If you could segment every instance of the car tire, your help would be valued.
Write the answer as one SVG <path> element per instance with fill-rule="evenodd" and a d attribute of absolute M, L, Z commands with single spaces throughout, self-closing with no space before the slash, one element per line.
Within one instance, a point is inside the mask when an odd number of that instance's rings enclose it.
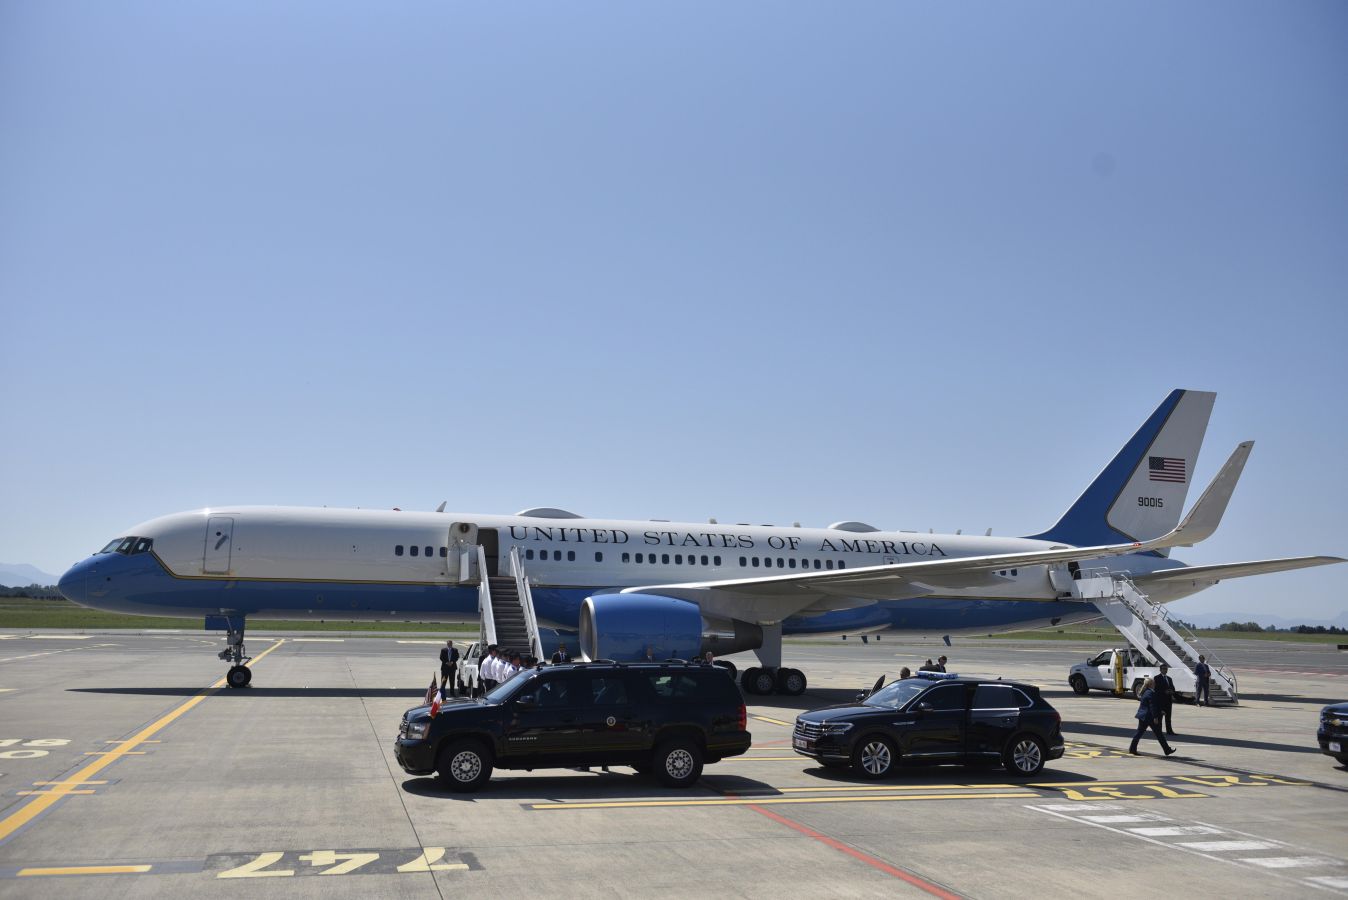
<path fill-rule="evenodd" d="M 881 779 L 892 773 L 898 761 L 898 754 L 893 742 L 882 734 L 867 735 L 857 742 L 852 755 L 851 765 L 854 771 L 863 778 L 872 779 Z"/>
<path fill-rule="evenodd" d="M 1136 679 L 1132 685 L 1132 693 L 1134 697 L 1139 697 L 1142 691 L 1142 687 L 1144 683 L 1144 679 Z"/>
<path fill-rule="evenodd" d="M 1003 763 L 1008 772 L 1017 777 L 1032 777 L 1042 771 L 1046 761 L 1046 750 L 1043 741 L 1031 734 L 1020 734 L 1013 737 L 1003 753 Z"/>
<path fill-rule="evenodd" d="M 463 739 L 447 745 L 437 755 L 436 778 L 441 785 L 455 792 L 473 792 L 484 786 L 491 777 L 493 765 L 491 752 L 479 740 Z"/>
<path fill-rule="evenodd" d="M 652 763 L 653 772 L 662 785 L 669 787 L 684 788 L 692 786 L 700 778 L 703 768 L 703 752 L 696 742 L 688 738 L 677 738 L 661 744 L 654 753 Z"/>
<path fill-rule="evenodd" d="M 1074 674 L 1069 679 L 1069 683 L 1073 691 L 1079 695 L 1086 695 L 1089 691 L 1089 687 L 1084 677 L 1079 674 Z"/>

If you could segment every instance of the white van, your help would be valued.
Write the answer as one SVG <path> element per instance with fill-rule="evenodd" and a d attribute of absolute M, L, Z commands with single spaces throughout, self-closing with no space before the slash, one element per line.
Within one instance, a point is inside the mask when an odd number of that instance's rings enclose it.
<path fill-rule="evenodd" d="M 1113 648 L 1072 666 L 1068 680 L 1075 693 L 1083 696 L 1093 689 L 1113 692 L 1121 682 L 1123 690 L 1130 690 L 1136 697 L 1144 680 L 1159 674 L 1159 662 L 1151 658 L 1145 652 L 1132 648 Z M 1175 684 L 1176 694 L 1192 696 L 1195 685 L 1194 677 L 1191 671 L 1171 667 L 1169 674 Z M 1122 680 L 1116 680 L 1116 669 L 1122 669 Z"/>

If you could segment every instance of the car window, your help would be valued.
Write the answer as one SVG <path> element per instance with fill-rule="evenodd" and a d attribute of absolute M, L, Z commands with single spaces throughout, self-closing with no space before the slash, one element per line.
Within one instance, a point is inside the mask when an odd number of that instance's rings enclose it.
<path fill-rule="evenodd" d="M 627 686 L 624 678 L 620 675 L 614 675 L 600 676 L 596 675 L 588 679 L 589 693 L 589 702 L 596 706 L 616 706 L 628 704 Z"/>
<path fill-rule="evenodd" d="M 1091 660 L 1090 665 L 1099 666 L 1108 665 L 1111 663 L 1112 651 L 1104 651 Z"/>
<path fill-rule="evenodd" d="M 1025 694 L 1015 688 L 1008 685 L 979 685 L 974 694 L 973 709 L 1000 709 L 1023 708 L 1031 705 Z"/>
<path fill-rule="evenodd" d="M 933 710 L 965 710 L 965 688 L 963 684 L 936 687 L 922 695 L 919 702 L 931 704 Z"/>
<path fill-rule="evenodd" d="M 539 708 L 554 708 L 579 705 L 581 700 L 581 693 L 571 679 L 565 678 L 553 678 L 544 681 L 538 685 L 536 692 L 536 700 Z"/>
<path fill-rule="evenodd" d="M 868 706 L 874 706 L 893 709 L 898 709 L 918 694 L 927 688 L 929 683 L 923 680 L 907 679 L 893 682 L 865 699 L 863 703 Z"/>
<path fill-rule="evenodd" d="M 646 675 L 652 690 L 658 698 L 668 701 L 673 700 L 690 700 L 695 698 L 697 691 L 697 683 L 690 674 L 682 673 L 650 673 Z"/>

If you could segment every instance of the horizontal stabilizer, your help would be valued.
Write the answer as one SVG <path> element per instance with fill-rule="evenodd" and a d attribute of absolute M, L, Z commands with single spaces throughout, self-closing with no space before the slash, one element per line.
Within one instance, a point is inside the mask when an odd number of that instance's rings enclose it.
<path fill-rule="evenodd" d="M 1310 556 L 1224 564 L 1183 567 L 1133 576 L 1133 581 L 1146 590 L 1148 585 L 1169 584 L 1183 582 L 1197 582 L 1214 583 L 1219 580 L 1285 571 L 1346 562 L 1344 558 L 1332 556 Z"/>

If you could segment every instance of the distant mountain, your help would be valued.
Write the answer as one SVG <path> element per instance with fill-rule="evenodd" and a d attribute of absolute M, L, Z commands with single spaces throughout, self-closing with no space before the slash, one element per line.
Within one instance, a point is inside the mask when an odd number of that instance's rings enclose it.
<path fill-rule="evenodd" d="M 0 563 L 0 585 L 12 587 L 25 587 L 31 584 L 48 585 L 55 585 L 59 577 L 43 571 L 33 566 L 25 564 L 14 564 Z"/>
<path fill-rule="evenodd" d="M 1175 613 L 1176 617 L 1206 628 L 1214 627 L 1231 622 L 1241 623 L 1253 621 L 1265 627 L 1273 626 L 1281 629 L 1300 625 L 1348 627 L 1348 610 L 1331 619 L 1292 618 L 1262 614 L 1236 613 L 1198 613 L 1186 615 Z"/>

